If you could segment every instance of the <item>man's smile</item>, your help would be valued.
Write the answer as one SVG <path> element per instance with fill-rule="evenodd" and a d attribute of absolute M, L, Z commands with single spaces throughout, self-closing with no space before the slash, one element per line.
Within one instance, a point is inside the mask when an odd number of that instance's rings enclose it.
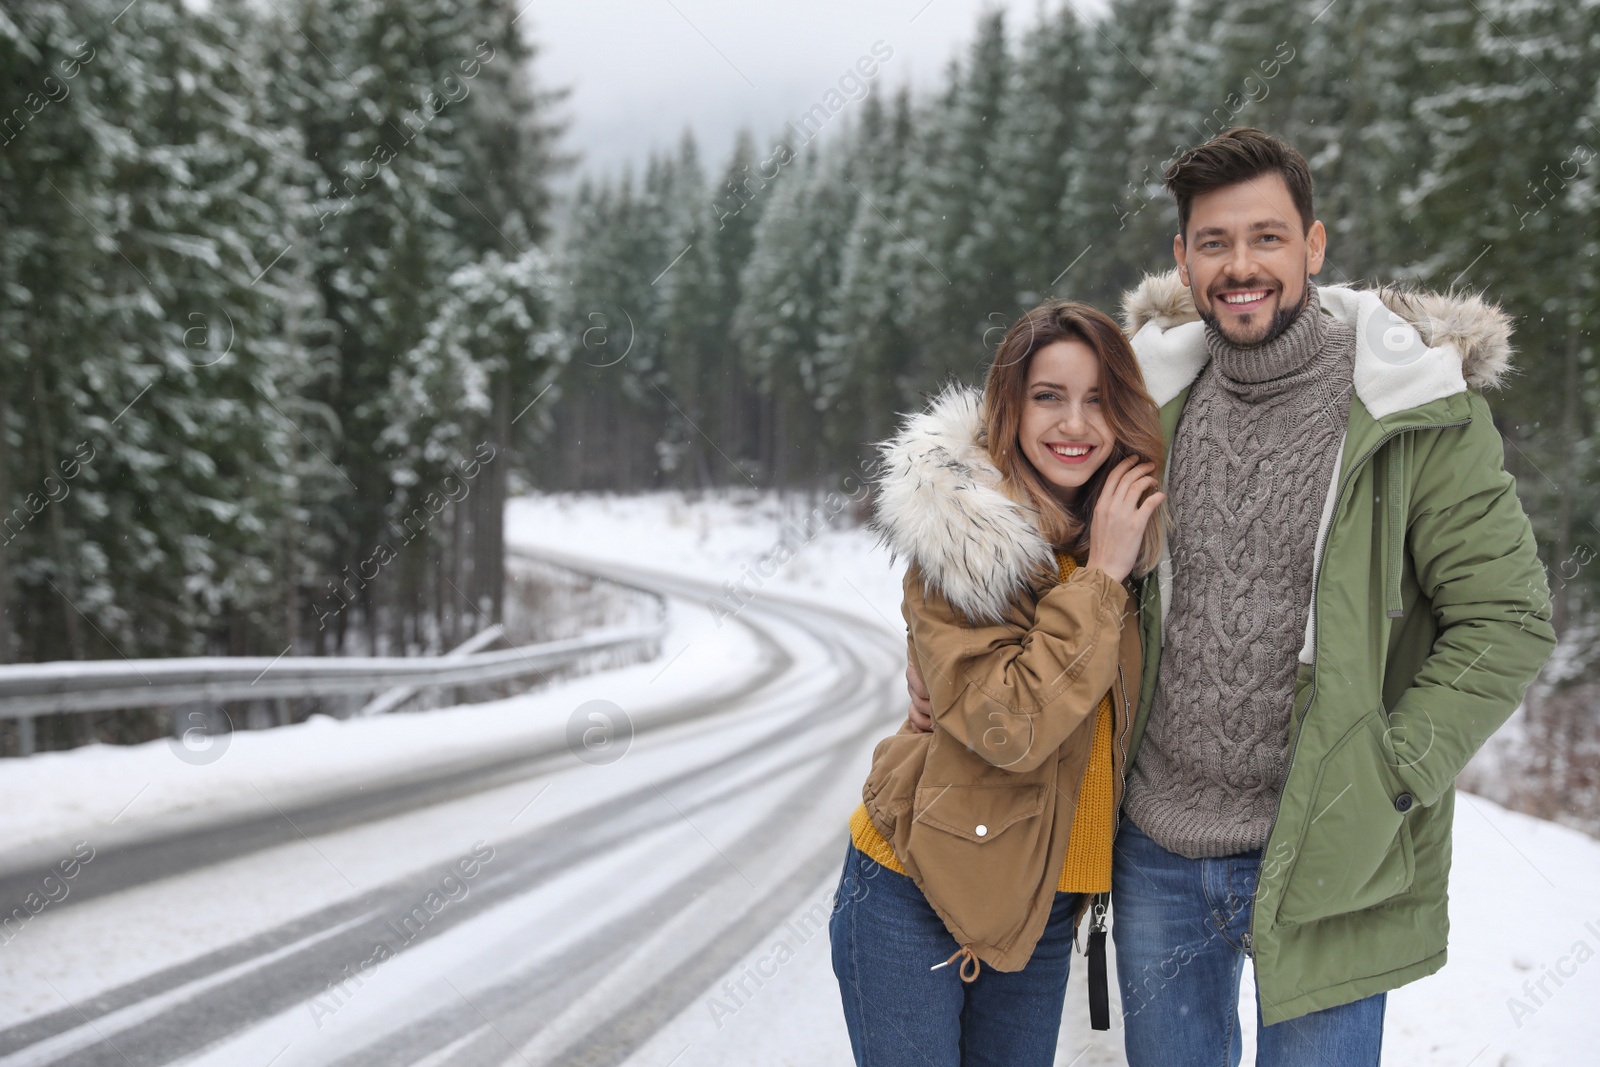
<path fill-rule="evenodd" d="M 1258 309 L 1274 292 L 1269 288 L 1255 288 L 1253 289 L 1238 289 L 1225 291 L 1218 294 L 1218 300 L 1234 311 L 1242 313 Z"/>

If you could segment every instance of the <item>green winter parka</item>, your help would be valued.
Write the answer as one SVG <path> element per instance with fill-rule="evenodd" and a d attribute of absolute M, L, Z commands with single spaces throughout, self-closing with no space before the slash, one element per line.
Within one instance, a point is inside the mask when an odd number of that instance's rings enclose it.
<path fill-rule="evenodd" d="M 1310 609 L 1291 711 L 1290 757 L 1277 815 L 1262 857 L 1250 937 L 1264 1022 L 1271 1024 L 1392 989 L 1437 971 L 1446 960 L 1454 778 L 1512 711 L 1554 647 L 1548 588 L 1528 520 L 1503 465 L 1503 445 L 1480 390 L 1496 386 L 1510 363 L 1509 320 L 1479 298 L 1321 286 L 1322 310 L 1356 327 L 1357 341 L 1349 421 L 1319 525 Z M 1192 383 L 1209 357 L 1191 296 L 1174 273 L 1147 278 L 1125 301 L 1126 324 L 1170 446 Z M 1169 559 L 1140 589 L 1144 665 L 1126 767 L 1135 761 L 1155 690 L 1173 565 Z"/>

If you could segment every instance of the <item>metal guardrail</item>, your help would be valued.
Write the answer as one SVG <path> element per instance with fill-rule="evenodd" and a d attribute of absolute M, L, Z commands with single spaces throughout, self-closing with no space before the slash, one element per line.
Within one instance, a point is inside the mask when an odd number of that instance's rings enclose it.
<path fill-rule="evenodd" d="M 371 699 L 356 712 L 356 717 L 367 717 L 389 713 L 406 704 L 419 693 L 421 686 L 405 685 L 388 689 Z M 504 632 L 501 624 L 493 624 L 456 647 L 443 654 L 444 658 L 460 659 L 472 653 L 483 651 L 503 638 Z"/>
<path fill-rule="evenodd" d="M 591 653 L 659 642 L 665 631 L 664 621 L 648 627 L 606 630 L 582 637 L 492 651 L 425 657 L 203 657 L 113 661 L 106 660 L 0 665 L 0 718 L 23 718 L 52 713 L 97 711 L 205 701 L 252 700 L 279 697 L 307 697 L 379 691 L 400 686 L 415 688 L 489 683 L 539 673 Z"/>

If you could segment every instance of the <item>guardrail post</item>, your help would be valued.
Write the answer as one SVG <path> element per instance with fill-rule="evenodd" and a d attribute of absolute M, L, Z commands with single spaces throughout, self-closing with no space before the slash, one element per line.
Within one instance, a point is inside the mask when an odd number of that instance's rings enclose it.
<path fill-rule="evenodd" d="M 17 719 L 18 739 L 18 751 L 20 756 L 30 756 L 34 753 L 36 744 L 35 723 L 33 716 L 22 716 Z"/>

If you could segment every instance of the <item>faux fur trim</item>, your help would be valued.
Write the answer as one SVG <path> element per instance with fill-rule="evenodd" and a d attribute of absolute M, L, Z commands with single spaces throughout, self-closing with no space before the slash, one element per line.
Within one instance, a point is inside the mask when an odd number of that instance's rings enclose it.
<path fill-rule="evenodd" d="M 993 622 L 1002 619 L 1017 590 L 1056 565 L 1053 550 L 1039 531 L 1032 510 L 1011 499 L 1000 489 L 1001 475 L 982 443 L 983 403 L 980 391 L 958 384 L 947 387 L 923 413 L 909 417 L 898 434 L 878 447 L 885 463 L 877 482 L 874 525 L 894 555 L 908 557 L 920 567 L 929 585 L 938 589 L 952 606 L 975 622 Z"/>
<path fill-rule="evenodd" d="M 1369 290 L 1332 285 L 1318 287 L 1323 310 L 1357 328 L 1356 394 L 1376 418 L 1466 390 L 1499 388 L 1510 371 L 1513 356 L 1510 319 L 1502 309 L 1476 295 L 1415 291 L 1392 287 Z M 1158 404 L 1165 404 L 1192 382 L 1209 358 L 1200 322 L 1191 295 L 1174 270 L 1147 277 L 1123 299 L 1124 324 L 1139 357 L 1147 385 Z"/>
<path fill-rule="evenodd" d="M 1511 369 L 1514 353 L 1511 343 L 1511 319 L 1500 307 L 1475 294 L 1449 294 L 1384 287 L 1377 291 L 1379 298 L 1387 307 L 1416 328 L 1423 341 L 1431 347 L 1451 347 L 1461 355 L 1465 380 L 1470 388 L 1481 390 L 1501 388 Z"/>
<path fill-rule="evenodd" d="M 1181 282 L 1177 269 L 1161 273 L 1144 275 L 1137 287 L 1123 295 L 1123 314 L 1125 332 L 1130 336 L 1136 334 L 1148 323 L 1154 323 L 1162 330 L 1199 319 L 1189 288 Z"/>

